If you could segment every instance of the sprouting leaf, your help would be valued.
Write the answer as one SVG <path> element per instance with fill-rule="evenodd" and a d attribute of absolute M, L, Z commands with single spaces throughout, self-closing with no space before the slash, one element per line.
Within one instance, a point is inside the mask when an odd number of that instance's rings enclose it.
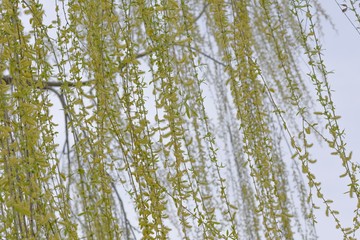
<path fill-rule="evenodd" d="M 343 178 L 348 175 L 348 172 L 345 172 L 338 177 Z"/>

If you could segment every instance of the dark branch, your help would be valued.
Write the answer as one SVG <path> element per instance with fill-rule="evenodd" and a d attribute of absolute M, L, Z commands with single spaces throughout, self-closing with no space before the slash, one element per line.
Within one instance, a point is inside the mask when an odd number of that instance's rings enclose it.
<path fill-rule="evenodd" d="M 6 85 L 10 85 L 12 82 L 12 77 L 7 75 L 5 76 L 4 77 L 3 75 L 2 80 L 4 80 Z"/>
<path fill-rule="evenodd" d="M 43 85 L 44 85 L 43 89 L 48 89 L 50 87 L 60 87 L 64 85 L 65 83 L 70 87 L 74 87 L 76 85 L 75 83 L 66 81 L 66 82 L 47 81 L 43 81 Z M 13 83 L 13 78 L 11 76 L 7 75 L 6 75 L 2 77 L 2 80 L 4 80 L 6 85 L 12 85 Z M 85 82 L 81 82 L 83 86 L 87 85 L 91 82 L 89 81 L 83 81 Z"/>
<path fill-rule="evenodd" d="M 205 12 L 210 3 L 206 3 L 208 4 L 205 4 L 201 12 L 200 13 L 195 19 L 193 23 L 193 24 L 197 22 Z"/>

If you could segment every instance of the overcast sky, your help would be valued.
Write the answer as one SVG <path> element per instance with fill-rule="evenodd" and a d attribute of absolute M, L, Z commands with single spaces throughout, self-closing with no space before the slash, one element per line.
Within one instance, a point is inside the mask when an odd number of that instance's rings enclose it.
<path fill-rule="evenodd" d="M 326 10 L 331 17 L 336 27 L 337 31 L 333 30 L 330 25 L 325 23 L 324 28 L 325 35 L 322 39 L 325 50 L 324 55 L 326 65 L 328 69 L 334 71 L 330 78 L 330 84 L 334 91 L 333 95 L 335 104 L 337 108 L 337 114 L 342 116 L 340 123 L 341 128 L 345 128 L 346 134 L 346 141 L 348 144 L 348 149 L 353 151 L 353 160 L 359 162 L 360 156 L 360 83 L 359 73 L 360 71 L 360 36 L 334 1 L 322 1 Z M 340 220 L 344 222 L 346 227 L 352 223 L 354 205 L 354 201 L 350 201 L 343 194 L 346 190 L 346 186 L 347 182 L 340 180 L 338 176 L 343 173 L 340 159 L 332 157 L 329 153 L 328 147 L 324 145 L 324 148 L 318 147 L 315 150 L 318 163 L 314 166 L 314 170 L 322 184 L 322 188 L 326 198 L 334 199 L 334 208 L 340 211 Z M 336 229 L 334 221 L 330 218 L 325 217 L 323 206 L 317 213 L 318 222 L 317 231 L 319 239 L 334 240 L 343 239 L 340 231 Z M 356 25 L 360 27 L 360 23 Z M 62 125 L 62 121 L 58 123 Z M 321 207 L 324 205 L 319 203 Z"/>
<path fill-rule="evenodd" d="M 327 70 L 331 70 L 335 72 L 330 77 L 330 84 L 333 90 L 333 99 L 337 108 L 337 115 L 341 115 L 340 124 L 341 128 L 345 128 L 346 134 L 346 141 L 348 144 L 348 149 L 353 151 L 353 160 L 360 163 L 360 80 L 359 76 L 360 68 L 360 36 L 352 26 L 334 0 L 330 1 L 320 1 L 324 4 L 323 6 L 331 18 L 335 25 L 336 31 L 328 24 L 324 22 L 324 37 L 322 38 L 323 46 L 325 50 L 324 57 Z M 341 160 L 330 155 L 328 147 L 324 144 L 323 148 L 317 147 L 312 151 L 316 152 L 318 161 L 314 167 L 314 171 L 322 183 L 322 189 L 325 193 L 325 197 L 334 200 L 334 209 L 341 211 L 340 220 L 345 223 L 345 227 L 351 226 L 355 204 L 354 201 L 350 201 L 343 193 L 348 190 L 346 189 L 347 182 L 340 180 L 338 176 L 343 173 L 343 169 L 341 165 Z M 318 203 L 322 208 L 316 212 L 318 221 L 317 232 L 320 240 L 335 240 L 342 239 L 341 232 L 335 228 L 334 220 L 325 216 L 325 210 L 322 203 Z M 360 240 L 360 233 L 357 235 Z M 58 123 L 62 126 L 62 121 Z"/>
<path fill-rule="evenodd" d="M 334 0 L 332 1 L 322 1 L 326 10 L 331 17 L 335 25 L 337 32 L 330 27 L 329 23 L 324 25 L 323 47 L 325 48 L 324 55 L 326 68 L 334 71 L 330 78 L 330 84 L 333 90 L 333 98 L 337 111 L 337 115 L 341 115 L 340 124 L 340 128 L 345 129 L 346 135 L 347 149 L 353 151 L 353 161 L 360 162 L 360 90 L 360 79 L 359 75 L 360 69 L 360 36 L 343 13 Z M 324 190 L 326 197 L 335 201 L 334 208 L 340 211 L 340 219 L 344 222 L 346 227 L 352 223 L 354 205 L 354 201 L 350 201 L 343 194 L 346 190 L 346 186 L 347 182 L 340 180 L 338 176 L 343 173 L 340 159 L 332 157 L 329 153 L 329 149 L 325 146 L 316 150 L 320 159 L 313 170 L 318 174 L 318 178 L 322 183 L 322 189 Z M 335 229 L 335 224 L 332 219 L 324 217 L 324 207 L 317 214 L 318 222 L 317 231 L 320 239 L 327 239 L 332 240 L 343 239 L 339 230 Z M 360 23 L 355 23 L 357 27 L 360 27 Z M 356 235 L 360 240 L 360 233 Z"/>

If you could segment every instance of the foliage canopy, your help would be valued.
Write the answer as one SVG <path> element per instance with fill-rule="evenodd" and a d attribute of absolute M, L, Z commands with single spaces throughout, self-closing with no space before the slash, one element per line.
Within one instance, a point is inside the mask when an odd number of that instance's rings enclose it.
<path fill-rule="evenodd" d="M 344 171 L 343 177 L 348 179 L 348 195 L 360 201 L 358 178 L 359 167 L 345 147 L 344 132 L 339 126 L 328 82 L 329 73 L 324 64 L 319 36 L 319 20 L 326 15 L 316 0 L 202 0 L 120 0 L 72 0 L 40 1 L 0 0 L 0 7 L 0 180 L 0 237 L 6 239 L 161 239 L 180 237 L 186 239 L 316 239 L 313 198 L 321 198 L 327 213 L 335 222 L 345 239 L 355 239 L 355 233 L 359 226 L 359 207 L 354 210 L 353 226 L 343 226 L 329 200 L 324 195 L 310 166 L 317 161 L 311 155 L 312 135 L 325 142 L 342 163 Z M 308 88 L 307 80 L 311 81 L 316 93 L 313 97 Z M 63 127 L 57 127 L 54 115 L 64 121 Z M 348 8 L 358 17 L 354 0 Z M 62 104 L 61 112 L 54 110 L 55 100 Z M 313 114 L 314 101 L 321 109 Z M 306 64 L 307 75 L 301 73 Z M 287 158 L 283 151 L 292 153 Z M 59 139 L 66 141 L 59 145 Z"/>

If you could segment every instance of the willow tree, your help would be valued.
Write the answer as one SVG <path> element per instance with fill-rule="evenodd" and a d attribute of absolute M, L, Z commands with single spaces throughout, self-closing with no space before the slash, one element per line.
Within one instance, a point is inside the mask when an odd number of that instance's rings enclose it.
<path fill-rule="evenodd" d="M 0 207 L 0 235 L 2 239 L 289 239 L 316 239 L 314 198 L 319 198 L 345 239 L 354 239 L 359 225 L 360 189 L 358 183 L 359 166 L 345 147 L 344 132 L 339 126 L 328 82 L 329 73 L 323 60 L 319 32 L 319 20 L 327 15 L 315 0 L 230 0 L 153 0 L 113 1 L 100 0 L 37 1 L 1 0 L 0 5 Z M 326 143 L 342 163 L 348 186 L 348 196 L 359 202 L 354 211 L 353 226 L 344 226 L 337 216 L 337 212 L 323 193 L 311 167 L 316 161 L 310 152 L 314 136 Z M 354 0 L 349 8 L 357 16 Z M 58 119 L 64 122 L 63 127 L 55 126 Z M 62 104 L 61 110 L 52 105 Z M 321 109 L 314 113 L 314 105 Z M 306 59 L 305 64 L 298 59 Z"/>

